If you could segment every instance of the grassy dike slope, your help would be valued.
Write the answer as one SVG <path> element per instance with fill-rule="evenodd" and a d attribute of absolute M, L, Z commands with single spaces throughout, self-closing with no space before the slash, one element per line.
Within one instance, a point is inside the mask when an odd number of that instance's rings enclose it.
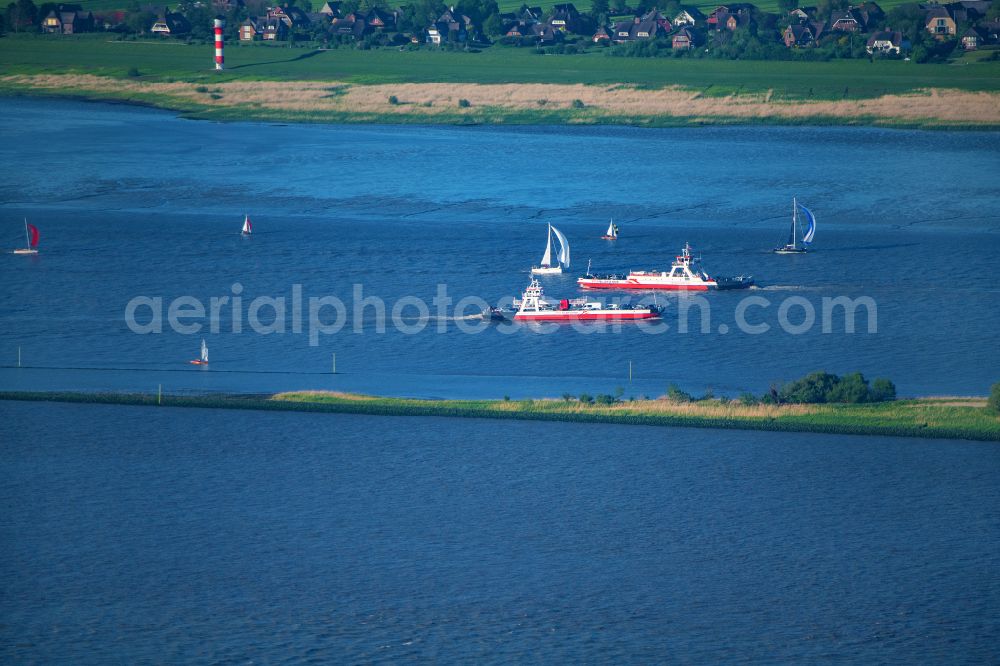
<path fill-rule="evenodd" d="M 0 93 L 51 95 L 116 100 L 155 105 L 198 118 L 280 120 L 316 122 L 463 123 L 608 123 L 666 125 L 717 123 L 866 124 L 911 127 L 1000 127 L 1000 62 L 964 61 L 960 64 L 922 65 L 900 61 L 857 61 L 805 62 L 610 58 L 600 52 L 569 56 L 539 56 L 529 49 L 491 48 L 479 53 L 341 49 L 326 51 L 258 45 L 226 47 L 227 71 L 211 71 L 211 47 L 173 42 L 116 42 L 101 34 L 70 38 L 55 36 L 10 36 L 0 39 Z M 141 76 L 127 76 L 133 67 Z"/>
<path fill-rule="evenodd" d="M 351 394 L 307 391 L 275 394 L 271 396 L 163 396 L 162 406 L 366 414 L 372 415 L 427 416 L 532 420 L 775 431 L 1000 441 L 1000 417 L 986 412 L 985 399 L 951 398 L 931 398 L 866 405 L 816 405 L 750 406 L 714 401 L 675 403 L 664 400 L 642 400 L 606 406 L 551 400 L 500 401 L 496 400 L 428 400 L 376 397 Z M 0 400 L 20 400 L 158 406 L 156 395 L 116 393 L 112 394 L 35 392 L 0 392 Z"/>

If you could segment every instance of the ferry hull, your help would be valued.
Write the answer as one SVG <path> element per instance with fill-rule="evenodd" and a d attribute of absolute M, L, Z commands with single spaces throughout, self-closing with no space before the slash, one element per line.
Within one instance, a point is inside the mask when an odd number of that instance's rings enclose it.
<path fill-rule="evenodd" d="M 616 282 L 579 280 L 578 284 L 582 289 L 601 290 L 665 290 L 688 291 L 705 291 L 718 288 L 715 283 L 701 284 L 675 284 L 653 283 L 642 283 L 631 281 L 624 281 Z"/>
<path fill-rule="evenodd" d="M 518 313 L 514 315 L 514 321 L 626 321 L 645 320 L 658 318 L 660 314 L 650 311 L 639 311 L 629 312 L 625 311 L 603 312 L 597 312 L 547 311 L 540 312 Z"/>

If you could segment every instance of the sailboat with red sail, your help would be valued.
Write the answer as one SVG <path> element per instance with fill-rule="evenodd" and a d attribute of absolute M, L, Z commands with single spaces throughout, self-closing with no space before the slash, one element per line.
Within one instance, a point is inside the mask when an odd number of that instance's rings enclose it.
<path fill-rule="evenodd" d="M 14 254 L 21 254 L 34 255 L 39 253 L 37 247 L 39 242 L 40 236 L 38 229 L 33 225 L 28 223 L 25 218 L 25 231 L 27 244 L 27 248 L 19 248 L 14 250 Z"/>

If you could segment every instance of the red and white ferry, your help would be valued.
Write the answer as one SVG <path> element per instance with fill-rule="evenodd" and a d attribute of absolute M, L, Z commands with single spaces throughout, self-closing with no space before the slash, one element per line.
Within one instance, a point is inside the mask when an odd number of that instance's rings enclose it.
<path fill-rule="evenodd" d="M 584 289 L 632 290 L 720 290 L 748 288 L 754 284 L 752 276 L 724 277 L 711 277 L 700 265 L 700 258 L 692 257 L 690 244 L 685 244 L 681 255 L 677 255 L 669 271 L 632 271 L 625 275 L 617 274 L 595 275 L 590 273 L 578 279 L 578 285 Z"/>
<path fill-rule="evenodd" d="M 538 280 L 533 278 L 520 299 L 514 301 L 513 305 L 517 310 L 513 317 L 514 321 L 572 321 L 631 320 L 654 319 L 660 316 L 659 309 L 655 306 L 636 307 L 624 304 L 610 304 L 606 306 L 599 302 L 589 302 L 585 299 L 562 299 L 554 302 L 545 299 L 542 287 Z"/>

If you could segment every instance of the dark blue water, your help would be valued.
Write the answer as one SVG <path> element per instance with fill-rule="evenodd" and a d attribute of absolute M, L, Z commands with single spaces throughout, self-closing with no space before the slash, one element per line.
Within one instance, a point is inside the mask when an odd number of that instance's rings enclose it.
<path fill-rule="evenodd" d="M 50 369 L 0 369 L 0 386 L 7 388 L 101 388 L 262 391 L 297 388 L 324 388 L 426 396 L 558 395 L 565 391 L 610 391 L 621 384 L 628 393 L 658 395 L 673 381 L 692 391 L 758 391 L 816 369 L 892 377 L 903 394 L 983 394 L 1000 375 L 999 215 L 1000 145 L 993 133 L 915 132 L 857 128 L 700 128 L 696 129 L 295 126 L 195 122 L 157 111 L 91 104 L 5 99 L 8 115 L 19 119 L 0 128 L 0 238 L 6 250 L 22 244 L 24 215 L 42 229 L 42 254 L 36 258 L 0 254 L 0 365 L 16 365 L 19 346 L 23 365 Z M 599 270 L 666 267 L 685 241 L 691 241 L 712 273 L 754 275 L 771 306 L 752 309 L 748 319 L 772 326 L 765 335 L 738 331 L 734 312 L 745 293 L 711 294 L 709 331 L 702 334 L 696 309 L 688 334 L 676 330 L 681 296 L 658 296 L 671 331 L 652 336 L 631 325 L 616 333 L 591 334 L 562 327 L 548 334 L 530 326 L 463 333 L 453 311 L 404 314 L 425 327 L 419 334 L 377 333 L 373 310 L 312 346 L 306 332 L 279 334 L 233 333 L 225 318 L 219 333 L 136 335 L 124 325 L 125 305 L 136 295 L 170 300 L 189 294 L 204 303 L 243 287 L 244 310 L 256 296 L 286 297 L 298 283 L 305 297 L 335 295 L 351 307 L 354 284 L 391 306 L 407 295 L 430 301 L 442 283 L 453 300 L 477 296 L 489 302 L 519 294 L 543 248 L 547 221 L 557 224 L 571 240 L 574 258 L 569 274 L 544 282 L 551 296 L 576 296 L 575 279 L 590 259 Z M 820 223 L 813 255 L 781 258 L 766 252 L 785 235 L 793 194 L 815 210 Z M 819 323 L 823 297 L 871 297 L 877 305 L 877 331 L 870 333 L 863 312 L 852 335 L 835 314 L 826 334 Z M 803 298 L 817 313 L 817 323 L 801 336 L 781 331 L 777 309 L 787 297 Z M 207 370 L 187 365 L 206 336 L 213 361 Z M 612 215 L 623 230 L 616 245 L 598 240 Z M 245 211 L 255 219 L 257 236 L 245 242 L 237 234 Z M 328 375 L 335 352 L 339 375 Z"/>
<path fill-rule="evenodd" d="M 459 662 L 700 662 L 997 663 L 1000 637 L 1000 448 L 985 443 L 570 424 L 0 403 L 5 436 L 0 442 L 0 656 L 6 663 L 277 662 L 394 662 L 419 658 Z"/>

